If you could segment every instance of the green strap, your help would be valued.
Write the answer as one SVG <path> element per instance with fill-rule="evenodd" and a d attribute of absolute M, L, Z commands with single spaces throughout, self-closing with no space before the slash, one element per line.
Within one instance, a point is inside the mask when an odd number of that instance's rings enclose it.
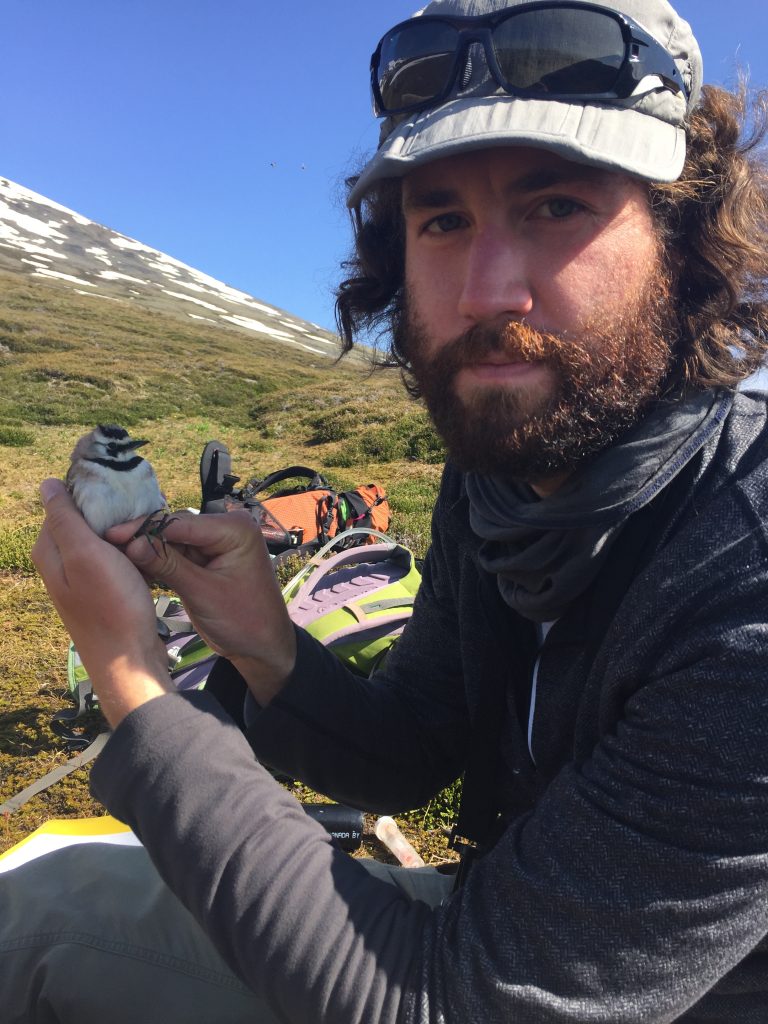
<path fill-rule="evenodd" d="M 368 602 L 364 600 L 357 603 L 360 610 L 367 614 L 379 611 L 397 608 L 409 607 L 413 606 L 415 599 L 413 596 L 404 596 L 375 600 Z"/>

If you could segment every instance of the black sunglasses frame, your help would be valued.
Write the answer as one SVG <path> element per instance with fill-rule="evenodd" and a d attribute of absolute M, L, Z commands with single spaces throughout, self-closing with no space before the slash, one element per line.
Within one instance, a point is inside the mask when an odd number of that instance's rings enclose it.
<path fill-rule="evenodd" d="M 489 71 L 499 86 L 511 95 L 569 101 L 578 101 L 625 98 L 631 95 L 642 80 L 649 75 L 657 75 L 688 97 L 689 93 L 674 59 L 664 46 L 627 15 L 599 5 L 568 0 L 534 0 L 530 2 L 506 8 L 485 15 L 470 17 L 451 17 L 439 15 L 425 15 L 399 22 L 383 36 L 371 57 L 370 70 L 374 109 L 377 116 L 389 116 L 417 111 L 440 105 L 452 92 L 459 73 L 463 68 L 469 46 L 475 43 L 482 45 Z M 601 14 L 619 25 L 624 43 L 624 56 L 611 91 L 597 93 L 545 93 L 514 87 L 505 80 L 494 51 L 493 32 L 501 24 L 520 14 L 539 10 L 577 10 Z M 454 61 L 442 90 L 433 97 L 395 108 L 387 107 L 381 94 L 379 83 L 379 65 L 383 44 L 394 33 L 412 24 L 422 27 L 431 23 L 449 26 L 457 31 Z"/>

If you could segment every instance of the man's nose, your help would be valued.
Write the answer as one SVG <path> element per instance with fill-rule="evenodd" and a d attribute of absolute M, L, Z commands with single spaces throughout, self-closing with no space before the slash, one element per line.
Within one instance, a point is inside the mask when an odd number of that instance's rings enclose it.
<path fill-rule="evenodd" d="M 467 251 L 462 286 L 458 308 L 459 314 L 476 322 L 488 321 L 502 315 L 520 317 L 529 315 L 533 308 L 533 296 L 528 263 L 523 248 L 504 231 L 488 229 L 474 237 Z"/>

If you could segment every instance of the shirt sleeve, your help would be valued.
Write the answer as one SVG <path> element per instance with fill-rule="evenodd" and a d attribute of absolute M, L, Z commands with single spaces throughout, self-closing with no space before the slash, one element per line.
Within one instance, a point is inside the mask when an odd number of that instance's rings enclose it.
<path fill-rule="evenodd" d="M 110 739 L 91 773 L 91 792 L 137 833 L 164 880 L 199 922 L 234 972 L 286 1022 L 396 1021 L 403 990 L 415 960 L 428 910 L 424 904 L 408 900 L 397 887 L 372 877 L 351 857 L 333 846 L 324 828 L 304 814 L 297 799 L 277 784 L 255 758 L 244 737 L 211 696 L 203 692 L 167 695 L 148 702 L 127 716 Z"/>

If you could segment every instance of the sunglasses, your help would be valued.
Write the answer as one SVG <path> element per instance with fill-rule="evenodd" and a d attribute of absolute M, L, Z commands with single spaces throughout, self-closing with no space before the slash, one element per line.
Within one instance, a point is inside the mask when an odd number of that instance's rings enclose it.
<path fill-rule="evenodd" d="M 589 3 L 542 0 L 475 17 L 419 16 L 400 23 L 383 36 L 371 58 L 371 81 L 376 115 L 381 116 L 417 111 L 441 104 L 451 93 L 460 74 L 460 87 L 467 86 L 471 73 L 471 44 L 482 45 L 488 69 L 499 86 L 510 95 L 573 100 L 593 100 L 623 98 L 631 95 L 647 76 L 658 76 L 666 87 L 688 95 L 673 57 L 657 40 L 626 15 Z"/>

